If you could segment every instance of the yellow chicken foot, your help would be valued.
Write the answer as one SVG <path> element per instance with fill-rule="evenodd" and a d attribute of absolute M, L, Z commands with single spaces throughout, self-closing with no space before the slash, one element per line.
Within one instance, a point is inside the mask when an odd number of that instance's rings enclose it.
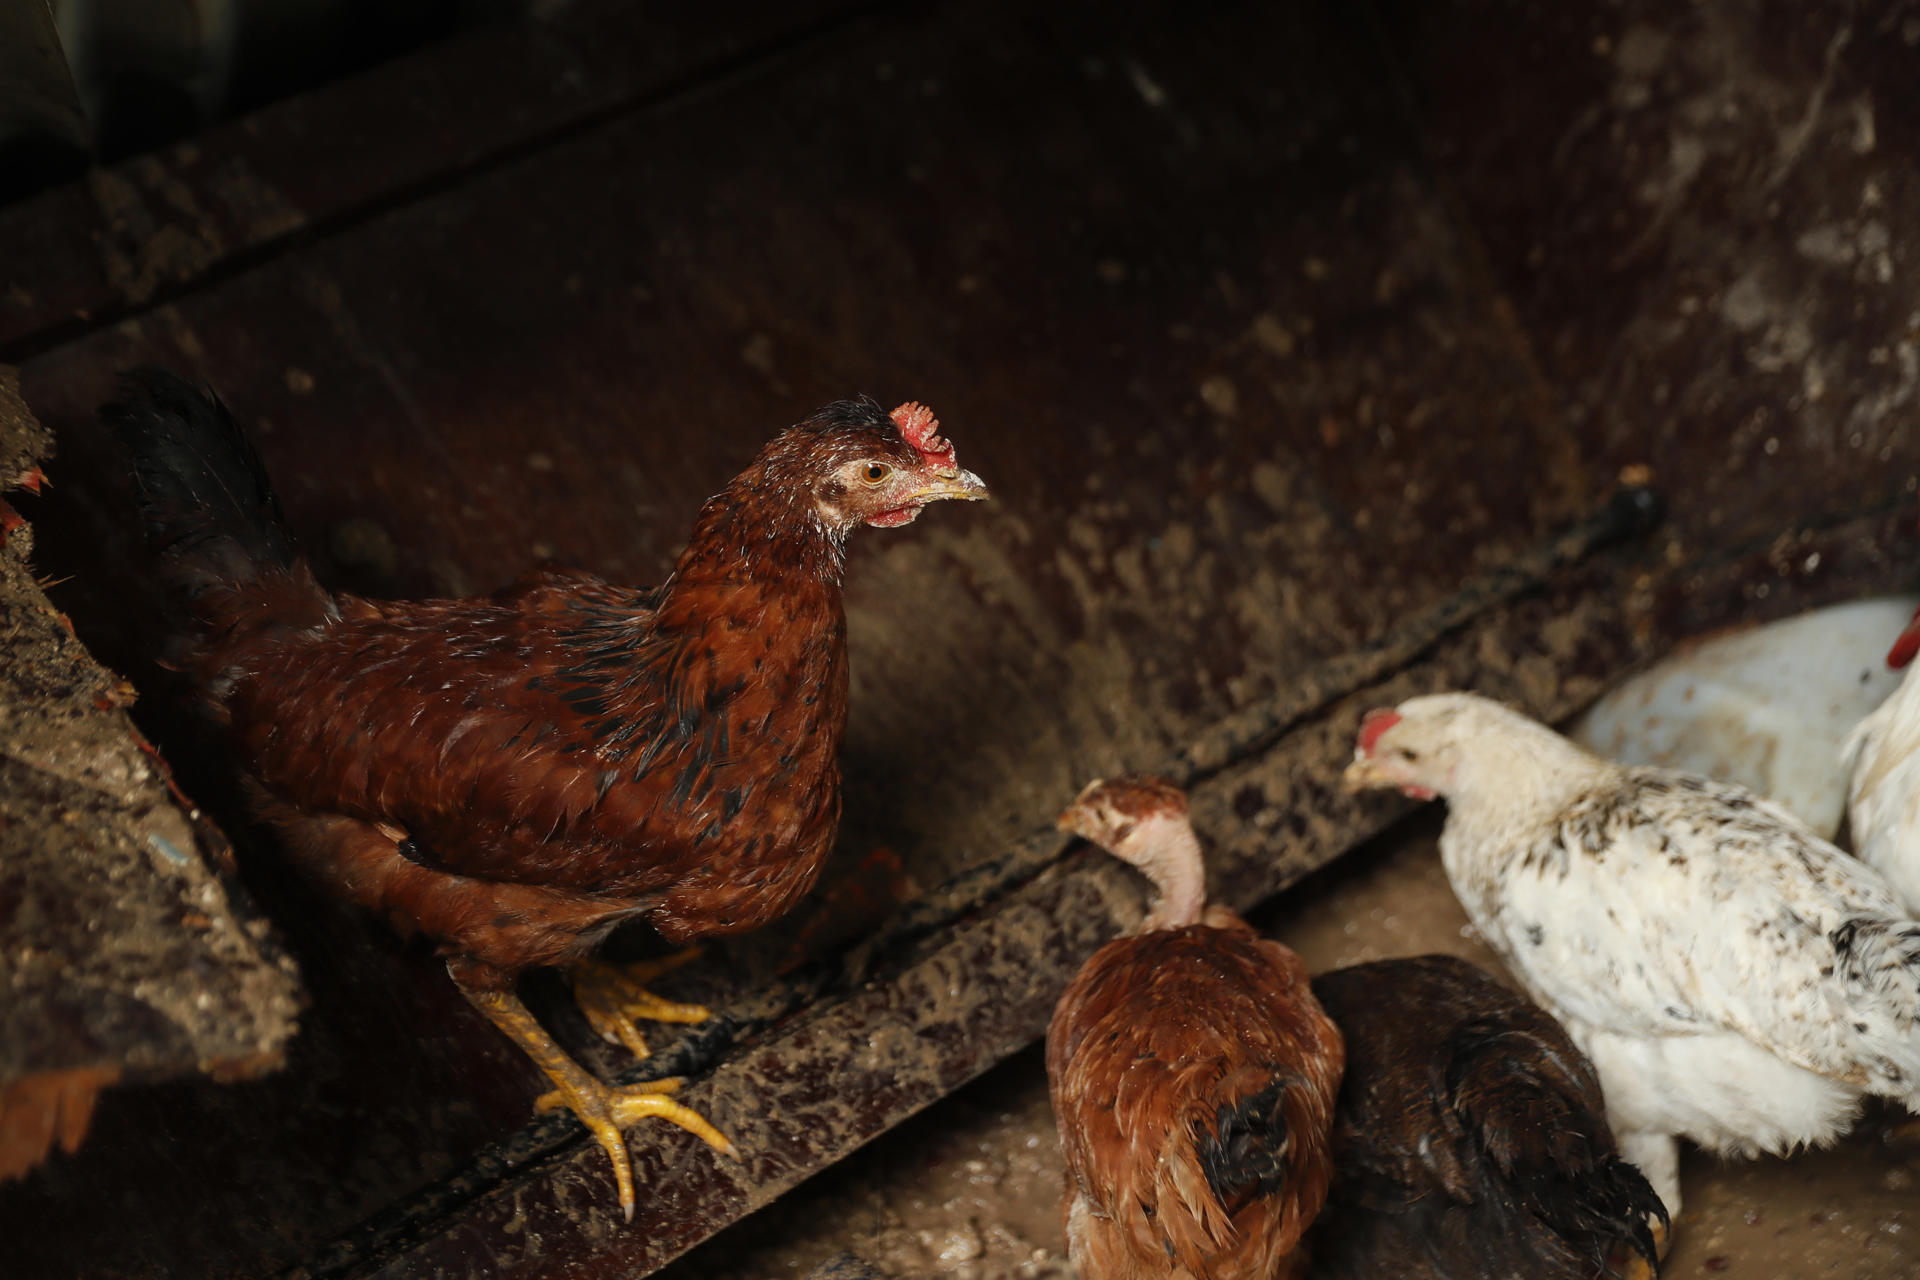
<path fill-rule="evenodd" d="M 678 1003 L 655 995 L 644 985 L 660 975 L 684 965 L 699 954 L 695 947 L 662 958 L 619 965 L 597 960 L 586 960 L 569 971 L 576 1002 L 592 1027 L 609 1043 L 622 1044 L 639 1059 L 649 1057 L 649 1050 L 635 1023 L 641 1020 L 695 1024 L 711 1018 L 710 1010 L 701 1005 Z"/>
<path fill-rule="evenodd" d="M 721 1154 L 738 1157 L 733 1145 L 702 1116 L 667 1096 L 678 1090 L 683 1081 L 673 1078 L 620 1087 L 606 1086 L 572 1060 L 512 993 L 462 988 L 471 1002 L 527 1053 L 558 1088 L 536 1100 L 536 1109 L 545 1112 L 564 1106 L 572 1111 L 611 1158 L 623 1214 L 631 1222 L 636 1204 L 632 1163 L 625 1146 L 622 1130 L 648 1117 L 662 1118 L 700 1137 Z"/>
<path fill-rule="evenodd" d="M 1609 1274 L 1619 1275 L 1620 1280 L 1653 1280 L 1658 1274 L 1657 1266 L 1636 1252 L 1631 1254 L 1617 1272 L 1610 1269 Z M 1657 1259 L 1663 1263 L 1671 1249 L 1672 1237 L 1669 1225 L 1654 1221 L 1649 1224 L 1654 1241 Z"/>

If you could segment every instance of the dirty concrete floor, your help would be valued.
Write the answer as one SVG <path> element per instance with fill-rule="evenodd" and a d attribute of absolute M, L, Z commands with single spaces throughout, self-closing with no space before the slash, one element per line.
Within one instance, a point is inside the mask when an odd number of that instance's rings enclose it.
<path fill-rule="evenodd" d="M 976 1280 L 1070 1276 L 1057 1209 L 1063 1167 L 1047 1099 L 1043 1059 L 1036 1045 L 767 1209 L 744 1221 L 662 1273 L 671 1280 L 800 1277 L 845 1249 L 900 1280 L 939 1276 Z M 1691 1150 L 1682 1165 L 1685 1206 L 1665 1276 L 1906 1278 L 1920 1272 L 1920 1145 L 1892 1139 L 1900 1114 L 1876 1109 L 1838 1147 L 1789 1159 L 1726 1164 Z M 1437 859 L 1438 813 L 1424 814 L 1306 881 L 1253 919 L 1262 930 L 1298 949 L 1314 972 L 1387 957 L 1444 951 L 1501 972 L 1455 901 Z"/>

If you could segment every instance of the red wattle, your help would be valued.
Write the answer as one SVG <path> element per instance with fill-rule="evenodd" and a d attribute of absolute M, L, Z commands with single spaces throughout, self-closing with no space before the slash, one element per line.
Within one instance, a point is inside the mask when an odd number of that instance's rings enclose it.
<path fill-rule="evenodd" d="M 1904 668 L 1920 651 L 1920 610 L 1915 615 L 1889 651 L 1886 661 L 1889 668 L 1897 669 Z"/>
<path fill-rule="evenodd" d="M 869 518 L 866 523 L 871 527 L 888 528 L 899 527 L 910 523 L 919 515 L 922 508 L 918 504 L 884 511 Z"/>

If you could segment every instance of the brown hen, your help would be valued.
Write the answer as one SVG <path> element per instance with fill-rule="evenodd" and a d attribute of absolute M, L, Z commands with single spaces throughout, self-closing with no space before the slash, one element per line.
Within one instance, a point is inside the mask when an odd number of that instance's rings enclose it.
<path fill-rule="evenodd" d="M 1133 777 L 1092 784 L 1059 823 L 1142 870 L 1156 885 L 1158 899 L 1139 932 L 1107 944 L 1080 971 L 1057 1006 L 1047 1036 L 1047 1073 L 1067 1167 L 1063 1212 L 1070 1255 L 1087 1280 L 1143 1280 L 1147 1277 L 1270 1280 L 1300 1274 L 1299 1241 L 1323 1204 L 1331 1178 L 1330 1129 L 1344 1055 L 1339 1034 L 1311 993 L 1303 963 L 1291 950 L 1256 936 L 1233 912 L 1205 906 L 1203 869 L 1184 794 L 1160 779 Z"/>
<path fill-rule="evenodd" d="M 1595 1070 L 1551 1015 L 1462 960 L 1436 955 L 1359 965 L 1320 976 L 1312 987 L 1345 1038 L 1348 1056 L 1334 1131 L 1336 1184 L 1313 1234 L 1314 1275 L 1329 1280 L 1583 1280 L 1657 1273 L 1656 1237 L 1663 1238 L 1667 1213 L 1645 1176 L 1618 1155 Z"/>
<path fill-rule="evenodd" d="M 930 501 L 986 496 L 920 405 L 885 413 L 867 399 L 834 403 L 780 434 L 702 510 L 669 580 L 656 590 L 619 586 L 579 572 L 548 571 L 492 598 L 389 602 L 327 592 L 296 553 L 259 459 L 219 400 L 168 372 L 136 371 L 101 415 L 130 455 L 149 537 L 184 605 L 185 624 L 169 655 L 228 734 L 258 810 L 312 875 L 347 898 L 438 941 L 460 989 L 527 1052 L 559 1088 L 540 1103 L 571 1107 L 611 1156 L 624 1212 L 633 1215 L 632 1171 L 619 1130 L 646 1115 L 663 1117 L 730 1151 L 706 1120 L 668 1098 L 677 1080 L 610 1089 L 570 1060 L 515 997 L 515 977 L 531 966 L 577 964 L 621 921 L 642 916 L 670 943 L 749 930 L 778 917 L 811 887 L 835 837 L 848 678 L 842 588 L 845 537 L 859 525 L 905 525 Z M 697 1021 L 705 1011 L 652 998 L 638 974 L 600 974 L 576 987 L 596 1026 L 645 1053 L 631 1016 Z"/>

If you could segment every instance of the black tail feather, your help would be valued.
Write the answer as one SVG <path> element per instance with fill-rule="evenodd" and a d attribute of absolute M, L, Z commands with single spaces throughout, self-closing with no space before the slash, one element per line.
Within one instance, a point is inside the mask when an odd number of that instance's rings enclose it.
<path fill-rule="evenodd" d="M 1596 1071 L 1550 1014 L 1464 961 L 1441 955 L 1376 962 L 1320 976 L 1313 989 L 1346 1039 L 1348 1055 L 1335 1129 L 1336 1183 L 1315 1230 L 1314 1273 L 1330 1280 L 1358 1280 L 1388 1274 L 1414 1280 L 1591 1280 L 1625 1273 L 1639 1255 L 1658 1273 L 1655 1224 L 1666 1224 L 1667 1212 L 1640 1170 L 1621 1158 L 1605 1117 L 1605 1101 Z"/>
<path fill-rule="evenodd" d="M 1197 1151 L 1211 1190 L 1231 1216 L 1252 1201 L 1272 1194 L 1286 1182 L 1292 1148 L 1284 1110 L 1286 1090 L 1295 1078 L 1278 1066 L 1267 1068 L 1275 1075 L 1271 1082 L 1253 1094 L 1219 1105 L 1215 1114 L 1216 1130 L 1202 1138 Z"/>
<path fill-rule="evenodd" d="M 1456 1030 L 1446 1046 L 1443 1093 L 1487 1161 L 1502 1173 L 1501 1186 L 1488 1186 L 1483 1194 L 1511 1194 L 1526 1214 L 1550 1228 L 1572 1258 L 1581 1258 L 1603 1274 L 1609 1257 L 1623 1246 L 1641 1254 L 1658 1271 L 1653 1223 L 1667 1224 L 1666 1208 L 1638 1168 L 1618 1155 L 1604 1122 L 1599 1085 L 1590 1065 L 1555 1026 L 1552 1034 L 1493 1017 L 1469 1021 Z"/>
<path fill-rule="evenodd" d="M 122 373 L 118 397 L 100 408 L 99 415 L 128 456 L 149 541 L 163 557 L 190 595 L 212 580 L 247 581 L 263 567 L 292 568 L 297 555 L 262 462 L 227 408 L 213 392 L 164 369 L 139 368 Z"/>

